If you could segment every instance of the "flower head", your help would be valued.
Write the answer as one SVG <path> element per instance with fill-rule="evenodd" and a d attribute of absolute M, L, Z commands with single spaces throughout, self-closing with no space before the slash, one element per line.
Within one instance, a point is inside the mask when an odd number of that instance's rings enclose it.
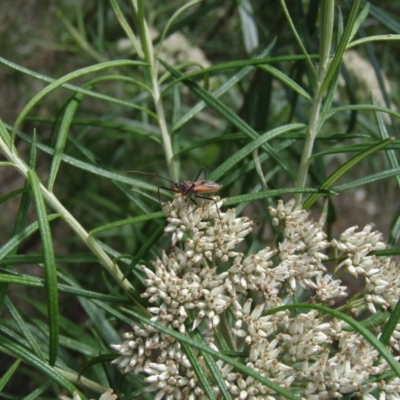
<path fill-rule="evenodd" d="M 387 362 L 380 358 L 376 349 L 358 332 L 350 331 L 344 322 L 300 304 L 296 312 L 290 312 L 286 303 L 318 302 L 332 306 L 335 299 L 347 297 L 347 288 L 328 271 L 327 252 L 332 247 L 340 261 L 336 270 L 365 278 L 364 290 L 348 302 L 347 307 L 354 313 L 392 309 L 400 296 L 400 277 L 398 265 L 388 257 L 369 255 L 370 251 L 385 248 L 381 234 L 373 231 L 371 224 L 359 232 L 356 227 L 347 229 L 339 238 L 329 243 L 321 226 L 309 218 L 309 213 L 296 206 L 294 200 L 286 203 L 279 201 L 276 208 L 269 208 L 273 225 L 280 230 L 283 239 L 273 248 L 267 247 L 246 255 L 236 248 L 251 231 L 252 222 L 246 217 L 237 218 L 233 209 L 223 212 L 218 208 L 224 203 L 218 199 L 199 199 L 195 205 L 185 196 L 177 195 L 174 200 L 162 206 L 169 223 L 165 231 L 172 234 L 173 247 L 169 253 L 163 252 L 153 263 L 153 268 L 142 266 L 146 288 L 142 295 L 149 303 L 148 311 L 150 320 L 185 335 L 195 329 L 213 350 L 219 351 L 221 344 L 243 354 L 240 358 L 247 367 L 285 388 L 295 387 L 301 398 L 322 399 L 340 398 L 349 394 L 371 400 L 377 392 L 381 398 L 400 398 L 400 380 L 392 377 L 384 378 L 382 374 L 388 370 Z M 146 391 L 156 392 L 155 399 L 207 399 L 189 360 L 177 340 L 147 325 L 133 325 L 133 331 L 125 334 L 123 344 L 111 346 L 120 354 L 114 362 L 126 373 L 145 374 Z M 276 393 L 253 377 L 235 371 L 231 365 L 219 360 L 217 364 L 226 389 L 234 399 L 277 399 Z M 200 355 L 197 368 L 201 368 L 217 397 L 221 391 Z M 389 344 L 393 349 L 399 350 L 400 328 L 396 327 Z M 379 335 L 383 325 L 375 324 L 374 333 Z"/>

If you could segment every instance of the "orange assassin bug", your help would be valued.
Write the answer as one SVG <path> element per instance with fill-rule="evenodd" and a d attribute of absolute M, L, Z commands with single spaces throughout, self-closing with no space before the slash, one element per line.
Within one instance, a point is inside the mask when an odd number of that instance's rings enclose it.
<path fill-rule="evenodd" d="M 166 187 L 162 186 L 158 187 L 158 197 L 161 206 L 160 188 L 171 192 L 180 193 L 181 195 L 186 196 L 198 207 L 198 205 L 192 197 L 200 198 L 212 201 L 215 203 L 220 221 L 221 219 L 216 200 L 212 198 L 207 196 L 203 196 L 202 194 L 217 192 L 222 188 L 222 184 L 206 179 L 206 171 L 203 166 L 200 171 L 197 175 L 194 181 L 189 181 L 175 182 L 169 179 L 155 173 L 148 173 L 137 171 L 127 171 L 130 172 L 137 172 L 142 174 L 153 175 L 157 176 L 169 182 L 170 182 L 170 187 Z M 197 180 L 203 172 L 205 179 L 201 180 Z"/>

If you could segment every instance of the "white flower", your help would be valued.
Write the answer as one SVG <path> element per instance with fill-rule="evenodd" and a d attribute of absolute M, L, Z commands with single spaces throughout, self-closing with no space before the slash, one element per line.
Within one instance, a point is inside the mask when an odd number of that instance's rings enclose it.
<path fill-rule="evenodd" d="M 400 380 L 396 378 L 385 378 L 384 372 L 391 371 L 386 362 L 363 336 L 348 329 L 344 321 L 333 319 L 317 310 L 289 312 L 275 309 L 286 304 L 306 301 L 325 302 L 331 306 L 335 298 L 347 296 L 347 289 L 335 276 L 327 272 L 327 249 L 331 245 L 338 260 L 336 270 L 359 277 L 364 285 L 363 289 L 342 308 L 357 315 L 368 310 L 372 313 L 394 308 L 400 296 L 400 281 L 399 266 L 388 257 L 369 255 L 371 251 L 385 248 L 381 234 L 368 225 L 360 232 L 357 227 L 348 228 L 338 239 L 328 243 L 320 225 L 309 219 L 309 213 L 295 206 L 294 200 L 286 203 L 279 201 L 276 208 L 269 208 L 275 226 L 279 229 L 283 237 L 275 250 L 267 247 L 253 254 L 242 254 L 236 247 L 251 230 L 252 222 L 245 218 L 236 218 L 235 210 L 219 211 L 220 201 L 198 199 L 198 207 L 183 195 L 177 195 L 174 200 L 162 206 L 170 222 L 165 230 L 171 234 L 174 245 L 169 254 L 165 252 L 153 263 L 154 269 L 142 266 L 147 288 L 142 295 L 150 304 L 148 310 L 151 320 L 187 335 L 187 327 L 198 331 L 208 345 L 217 352 L 223 338 L 233 351 L 240 351 L 242 363 L 257 373 L 286 388 L 295 387 L 299 397 L 315 400 L 355 396 L 371 400 L 377 392 L 380 399 L 400 399 Z M 125 343 L 111 346 L 120 354 L 114 362 L 122 371 L 145 375 L 146 391 L 155 392 L 155 399 L 176 399 L 207 400 L 188 359 L 176 340 L 146 325 L 140 327 L 134 324 L 133 331 L 124 335 Z M 216 361 L 232 399 L 277 399 L 276 393 L 253 378 L 237 372 L 228 364 Z M 199 356 L 200 365 L 216 396 L 221 395 L 203 359 Z M 390 347 L 398 351 L 400 347 L 400 323 L 390 339 Z M 379 335 L 385 322 L 375 321 L 374 333 Z M 219 328 L 227 337 L 215 336 Z"/>

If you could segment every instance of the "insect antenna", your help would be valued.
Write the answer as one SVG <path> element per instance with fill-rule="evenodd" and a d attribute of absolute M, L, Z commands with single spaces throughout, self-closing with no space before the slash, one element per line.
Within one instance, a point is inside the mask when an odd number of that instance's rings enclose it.
<path fill-rule="evenodd" d="M 125 173 L 137 173 L 141 174 L 148 175 L 156 176 L 169 182 L 170 182 L 172 188 L 172 185 L 176 185 L 176 182 L 167 178 L 164 177 L 158 174 L 149 172 L 145 172 L 134 170 L 128 170 L 130 171 L 125 171 Z M 162 203 L 161 200 L 160 189 L 163 189 L 172 192 L 176 193 L 176 191 L 170 188 L 161 186 L 159 187 L 158 188 L 158 197 L 160 205 L 161 207 Z"/>
<path fill-rule="evenodd" d="M 173 184 L 177 183 L 173 181 L 158 174 L 149 172 L 145 172 L 133 170 L 127 170 L 129 171 L 125 171 L 125 173 L 137 173 L 147 175 L 151 175 L 156 176 L 165 180 Z"/>

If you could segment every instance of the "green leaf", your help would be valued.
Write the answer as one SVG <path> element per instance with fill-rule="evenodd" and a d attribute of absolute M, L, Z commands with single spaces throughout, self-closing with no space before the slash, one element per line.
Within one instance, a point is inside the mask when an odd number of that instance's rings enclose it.
<path fill-rule="evenodd" d="M 22 254 L 8 255 L 0 259 L 0 265 L 4 265 L 11 264 L 9 265 L 28 264 L 39 264 L 44 262 L 44 256 L 41 254 Z M 94 263 L 97 259 L 93 255 L 89 253 L 90 254 L 74 255 L 55 255 L 57 263 L 80 263 L 78 264 L 87 263 Z"/>
<path fill-rule="evenodd" d="M 350 43 L 347 47 L 347 49 L 349 49 L 357 46 L 363 44 L 379 41 L 384 41 L 382 42 L 391 41 L 399 41 L 400 39 L 400 35 L 388 34 L 384 35 L 380 35 L 370 36 L 360 39 L 354 41 Z"/>
<path fill-rule="evenodd" d="M 28 178 L 31 185 L 33 198 L 35 203 L 39 226 L 41 240 L 45 263 L 44 261 L 46 280 L 48 316 L 50 337 L 49 350 L 49 364 L 53 366 L 57 358 L 58 347 L 59 327 L 58 293 L 57 286 L 57 281 L 56 266 L 53 243 L 49 223 L 47 216 L 45 204 L 41 189 L 40 182 L 34 170 L 28 170 Z"/>
<path fill-rule="evenodd" d="M 191 347 L 185 343 L 181 343 L 182 349 L 185 353 L 189 361 L 204 392 L 208 399 L 212 400 L 216 400 L 214 393 L 207 377 L 200 364 L 198 360 L 198 356 L 194 353 Z"/>
<path fill-rule="evenodd" d="M 333 147 L 327 150 L 313 154 L 310 159 L 324 156 L 330 154 L 339 154 L 351 152 L 357 152 L 364 151 L 373 146 L 377 144 L 381 143 L 381 141 L 376 141 L 372 142 L 368 142 L 364 143 L 347 145 L 348 146 Z M 391 143 L 386 147 L 384 149 L 385 152 L 391 150 L 395 150 L 400 149 L 400 142 L 392 139 Z"/>
<path fill-rule="evenodd" d="M 117 0 L 110 0 L 111 5 L 113 9 L 114 13 L 127 36 L 130 40 L 140 60 L 144 58 L 144 56 L 140 43 L 137 39 L 132 29 L 130 24 L 126 19 L 123 13 L 120 8 Z"/>
<path fill-rule="evenodd" d="M 398 239 L 400 236 L 400 205 L 397 209 L 396 213 L 392 220 L 390 227 L 390 233 L 388 243 L 391 247 L 395 246 L 398 241 Z"/>
<path fill-rule="evenodd" d="M 335 182 L 349 170 L 356 165 L 362 160 L 367 157 L 379 150 L 387 146 L 393 140 L 388 139 L 370 147 L 368 149 L 349 160 L 328 177 L 325 182 L 321 184 L 319 188 L 322 190 L 326 190 L 330 189 Z M 303 205 L 304 209 L 310 208 L 312 204 L 314 204 L 317 199 L 323 195 L 321 194 L 313 194 L 305 201 Z"/>
<path fill-rule="evenodd" d="M 333 187 L 333 192 L 340 192 L 344 190 L 347 190 L 354 187 L 361 186 L 380 180 L 395 176 L 399 176 L 400 172 L 400 167 L 395 169 L 387 170 L 383 171 L 375 174 L 369 175 L 359 179 L 337 186 Z"/>
<path fill-rule="evenodd" d="M 240 0 L 238 3 L 238 9 L 241 25 L 243 38 L 245 49 L 248 54 L 251 54 L 259 45 L 257 26 L 255 22 L 254 13 L 252 5 L 249 0 Z"/>
<path fill-rule="evenodd" d="M 87 400 L 85 396 L 73 385 L 59 372 L 53 367 L 46 362 L 44 362 L 35 356 L 33 355 L 31 351 L 27 349 L 7 338 L 3 336 L 0 336 L 0 346 L 4 347 L 8 351 L 15 356 L 20 358 L 27 363 L 43 374 L 66 390 L 71 394 L 77 391 L 82 400 Z"/>
<path fill-rule="evenodd" d="M 326 119 L 330 118 L 330 117 L 339 112 L 355 110 L 376 111 L 378 111 L 392 115 L 398 118 L 400 118 L 400 113 L 385 107 L 375 106 L 376 105 L 362 104 L 359 104 L 355 105 L 349 105 L 332 108 L 328 110 L 321 113 L 322 116 L 326 117 Z"/>
<path fill-rule="evenodd" d="M 0 248 L 0 259 L 1 259 L 11 252 L 12 252 L 15 247 L 19 245 L 19 244 L 33 233 L 38 230 L 39 226 L 39 222 L 34 222 L 24 229 L 19 233 L 15 235 L 7 242 Z M 51 221 L 60 216 L 59 214 L 54 214 L 47 216 L 48 220 Z"/>
<path fill-rule="evenodd" d="M 391 313 L 387 322 L 382 331 L 382 333 L 379 339 L 384 346 L 388 346 L 393 333 L 396 329 L 396 327 L 400 319 L 400 299 L 399 299 L 396 304 L 396 305 Z"/>
<path fill-rule="evenodd" d="M 291 194 L 306 193 L 314 193 L 331 194 L 335 192 L 327 191 L 320 191 L 320 189 L 312 188 L 286 188 L 284 189 L 280 189 L 264 191 L 260 192 L 250 193 L 243 195 L 229 197 L 224 204 L 226 206 L 230 206 L 243 203 L 246 203 L 257 200 L 274 197 L 279 198 L 285 195 Z"/>
<path fill-rule="evenodd" d="M 19 195 L 24 193 L 29 192 L 29 188 L 19 188 L 21 189 L 17 189 L 10 192 L 1 197 L 0 198 L 0 204 L 4 203 L 13 198 Z"/>
<path fill-rule="evenodd" d="M 118 174 L 82 161 L 73 157 L 63 154 L 61 159 L 66 163 L 90 173 L 107 178 L 113 180 L 121 182 L 151 191 L 157 191 L 157 187 L 153 185 L 147 183 L 141 180 L 135 179 L 123 174 Z M 54 154 L 54 150 L 47 146 L 38 142 L 37 147 L 48 154 L 52 155 Z M 28 136 L 22 133 L 18 133 L 18 136 L 30 143 L 32 142 L 32 139 Z"/>
<path fill-rule="evenodd" d="M 290 29 L 295 38 L 295 39 L 303 54 L 307 62 L 310 71 L 314 78 L 315 76 L 316 78 L 316 72 L 315 68 L 299 34 L 296 29 L 295 25 L 291 17 L 285 2 L 284 0 L 280 0 L 280 3 L 282 8 L 290 27 Z M 329 1 L 331 0 L 327 0 L 325 1 Z"/>
<path fill-rule="evenodd" d="M 266 144 L 266 142 L 276 137 L 285 132 L 294 130 L 303 129 L 306 127 L 304 124 L 295 123 L 291 124 L 285 125 L 267 132 L 263 134 L 256 139 L 249 143 L 229 158 L 210 174 L 210 179 L 216 180 L 232 169 L 232 167 L 238 163 L 255 150 L 262 146 Z"/>
<path fill-rule="evenodd" d="M 292 79 L 288 76 L 276 68 L 275 68 L 271 66 L 264 65 L 260 65 L 259 68 L 268 72 L 290 88 L 304 98 L 310 102 L 312 102 L 312 100 L 309 94 L 298 84 Z"/>
<path fill-rule="evenodd" d="M 127 277 L 136 265 L 148 251 L 152 248 L 155 243 L 161 236 L 164 232 L 164 227 L 165 226 L 161 225 L 159 227 L 154 230 L 154 231 L 142 245 L 133 258 L 129 266 L 125 271 L 124 273 L 124 277 Z"/>
<path fill-rule="evenodd" d="M 386 12 L 384 8 L 381 8 L 377 6 L 370 3 L 368 3 L 370 7 L 369 8 L 369 12 L 371 16 L 372 16 L 383 25 L 389 29 L 389 31 L 400 33 L 400 24 L 394 17 L 396 16 L 391 13 Z"/>
<path fill-rule="evenodd" d="M 5 387 L 14 374 L 17 370 L 21 361 L 20 359 L 17 359 L 10 367 L 0 378 L 0 393 L 3 392 L 4 387 Z"/>
<path fill-rule="evenodd" d="M 324 80 L 319 90 L 319 96 L 321 96 L 325 93 L 333 78 L 336 75 L 342 61 L 344 51 L 345 51 L 351 38 L 354 26 L 358 17 L 358 11 L 361 4 L 361 0 L 353 0 L 351 4 L 350 14 L 349 15 L 345 29 L 341 38 L 337 49 L 331 62 L 330 62 L 328 70 L 324 78 Z"/>
<path fill-rule="evenodd" d="M 49 175 L 48 188 L 49 191 L 52 192 L 56 179 L 58 171 L 60 167 L 62 161 L 62 157 L 70 128 L 73 118 L 82 100 L 83 96 L 82 94 L 78 94 L 71 98 L 65 110 L 64 115 L 62 119 L 61 124 L 57 138 L 52 161 Z"/>
<path fill-rule="evenodd" d="M 89 74 L 93 72 L 98 72 L 102 70 L 115 67 L 128 66 L 128 65 L 135 66 L 146 66 L 147 64 L 143 62 L 139 61 L 125 60 L 118 60 L 114 61 L 110 61 L 97 64 L 77 70 L 65 75 L 61 78 L 56 80 L 52 83 L 42 90 L 32 98 L 20 113 L 14 125 L 11 136 L 11 142 L 13 143 L 18 128 L 21 123 L 25 117 L 38 102 L 54 90 L 71 80 Z M 153 115 L 157 120 L 157 116 L 153 114 Z"/>
<path fill-rule="evenodd" d="M 259 138 L 259 134 L 234 112 L 223 103 L 207 91 L 203 89 L 193 81 L 188 79 L 186 79 L 182 82 L 187 86 L 197 95 L 201 98 L 211 107 L 239 130 L 254 140 Z M 288 166 L 283 161 L 267 143 L 264 143 L 261 147 L 283 168 L 294 180 L 294 177 Z M 160 60 L 163 65 L 174 77 L 179 78 L 183 75 L 180 72 Z"/>
<path fill-rule="evenodd" d="M 129 225 L 146 221 L 160 218 L 164 216 L 163 212 L 159 211 L 161 212 L 157 212 L 149 214 L 141 215 L 136 217 L 130 218 L 125 219 L 101 226 L 91 231 L 90 230 L 90 235 L 93 235 L 109 230 L 122 227 L 122 226 Z"/>
<path fill-rule="evenodd" d="M 35 356 L 39 358 L 44 362 L 47 362 L 40 347 L 37 341 L 24 321 L 21 316 L 17 309 L 11 301 L 10 299 L 6 298 L 5 304 L 11 315 L 16 325 L 26 341 L 29 345 L 29 347 Z"/>
<path fill-rule="evenodd" d="M 28 395 L 24 396 L 23 400 L 33 400 L 40 399 L 40 395 L 47 391 L 53 384 L 53 382 L 49 381 L 48 381 L 41 385 L 40 385 Z"/>

